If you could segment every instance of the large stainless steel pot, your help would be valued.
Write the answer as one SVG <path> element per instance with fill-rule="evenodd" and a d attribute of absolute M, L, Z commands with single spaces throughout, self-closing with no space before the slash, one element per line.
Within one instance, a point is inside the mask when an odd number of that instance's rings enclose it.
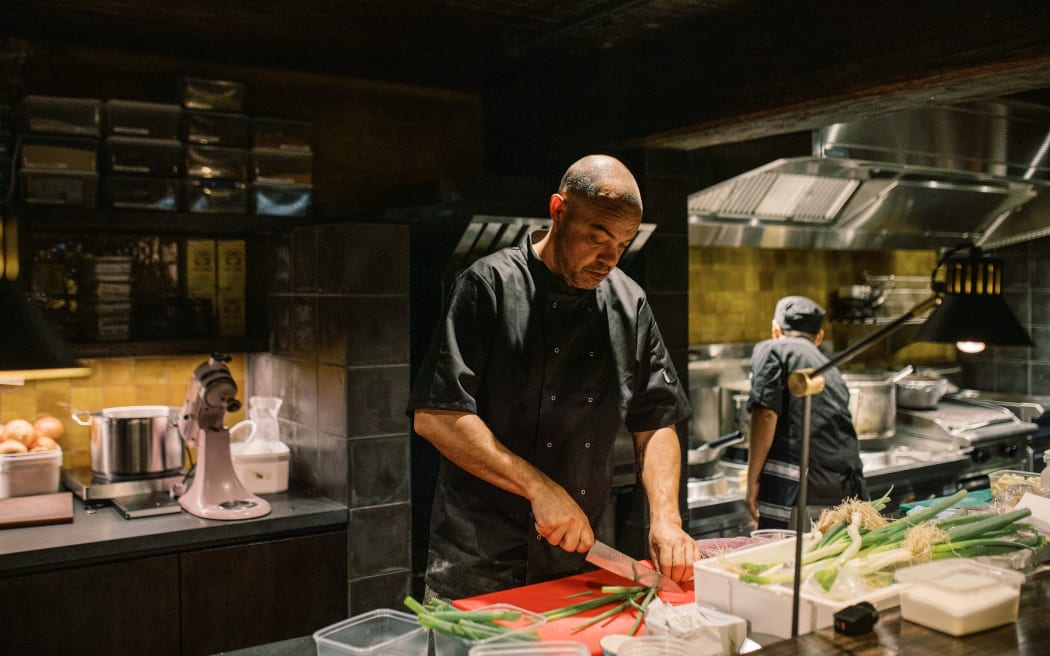
<path fill-rule="evenodd" d="M 903 409 L 924 410 L 936 409 L 940 400 L 948 389 L 948 380 L 936 374 L 912 374 L 902 379 L 896 383 L 897 405 Z"/>
<path fill-rule="evenodd" d="M 849 409 L 852 416 L 852 423 L 860 440 L 891 438 L 895 433 L 895 425 L 897 404 L 896 397 L 896 383 L 885 375 L 849 373 L 843 374 L 843 378 L 850 391 Z"/>
<path fill-rule="evenodd" d="M 125 406 L 108 408 L 96 412 L 76 411 L 71 416 L 79 424 L 90 427 L 90 455 L 92 471 L 102 476 L 120 478 L 148 477 L 176 473 L 183 467 L 184 450 L 175 419 L 180 408 L 165 406 Z"/>

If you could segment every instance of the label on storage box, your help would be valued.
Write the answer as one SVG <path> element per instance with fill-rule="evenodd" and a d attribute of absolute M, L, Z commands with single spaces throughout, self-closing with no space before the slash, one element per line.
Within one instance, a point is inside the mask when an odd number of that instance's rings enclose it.
<path fill-rule="evenodd" d="M 186 242 L 186 293 L 189 298 L 209 299 L 214 303 L 216 296 L 216 246 L 214 240 L 191 240 Z"/>

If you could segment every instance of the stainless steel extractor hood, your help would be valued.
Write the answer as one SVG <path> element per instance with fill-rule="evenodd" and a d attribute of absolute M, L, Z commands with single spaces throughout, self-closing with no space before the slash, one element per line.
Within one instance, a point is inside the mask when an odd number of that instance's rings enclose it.
<path fill-rule="evenodd" d="M 690 245 L 849 249 L 928 249 L 953 246 L 967 239 L 987 249 L 1050 234 L 1050 156 L 1050 107 L 1000 100 L 908 110 L 814 129 L 809 153 L 771 153 L 770 163 L 689 195 L 688 202 Z"/>

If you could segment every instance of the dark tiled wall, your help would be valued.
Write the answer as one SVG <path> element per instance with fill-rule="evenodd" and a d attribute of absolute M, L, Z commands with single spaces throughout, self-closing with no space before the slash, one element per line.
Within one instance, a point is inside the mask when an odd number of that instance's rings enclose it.
<path fill-rule="evenodd" d="M 349 614 L 385 607 L 398 608 L 411 586 L 410 424 L 404 412 L 409 390 L 409 232 L 405 226 L 345 223 L 298 229 L 277 250 L 272 272 L 270 353 L 253 356 L 250 371 L 252 393 L 284 398 L 281 414 L 282 437 L 292 450 L 291 486 L 344 503 L 349 507 Z"/>
<path fill-rule="evenodd" d="M 1028 332 L 1036 346 L 1032 348 L 990 347 L 987 352 L 978 356 L 963 356 L 963 384 L 968 387 L 981 390 L 1021 394 L 1050 395 L 1050 237 L 1014 245 L 996 252 L 1004 261 L 1004 298 L 1021 324 Z"/>

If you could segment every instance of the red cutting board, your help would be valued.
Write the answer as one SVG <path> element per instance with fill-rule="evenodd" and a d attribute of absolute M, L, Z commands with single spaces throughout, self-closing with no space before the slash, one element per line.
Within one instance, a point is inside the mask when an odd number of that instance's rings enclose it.
<path fill-rule="evenodd" d="M 50 494 L 44 494 L 0 499 L 0 529 L 63 523 L 71 523 L 73 519 L 73 505 L 71 492 L 59 492 Z"/>
<path fill-rule="evenodd" d="M 565 597 L 590 589 L 598 596 L 603 585 L 632 585 L 631 581 L 602 570 L 598 570 L 564 578 L 458 600 L 453 603 L 456 607 L 468 610 L 495 603 L 508 603 L 533 612 L 543 612 L 589 599 L 589 596 Z M 602 652 L 599 643 L 602 637 L 609 634 L 628 634 L 635 620 L 635 610 L 624 611 L 611 618 L 582 630 L 573 633 L 572 628 L 612 607 L 608 605 L 566 618 L 549 622 L 538 629 L 541 640 L 570 640 L 584 643 L 593 655 L 600 656 Z M 662 591 L 658 595 L 662 601 L 676 605 L 691 603 L 695 600 L 692 580 L 680 584 L 684 592 L 676 593 Z M 643 622 L 635 635 L 643 635 L 645 631 Z"/>

